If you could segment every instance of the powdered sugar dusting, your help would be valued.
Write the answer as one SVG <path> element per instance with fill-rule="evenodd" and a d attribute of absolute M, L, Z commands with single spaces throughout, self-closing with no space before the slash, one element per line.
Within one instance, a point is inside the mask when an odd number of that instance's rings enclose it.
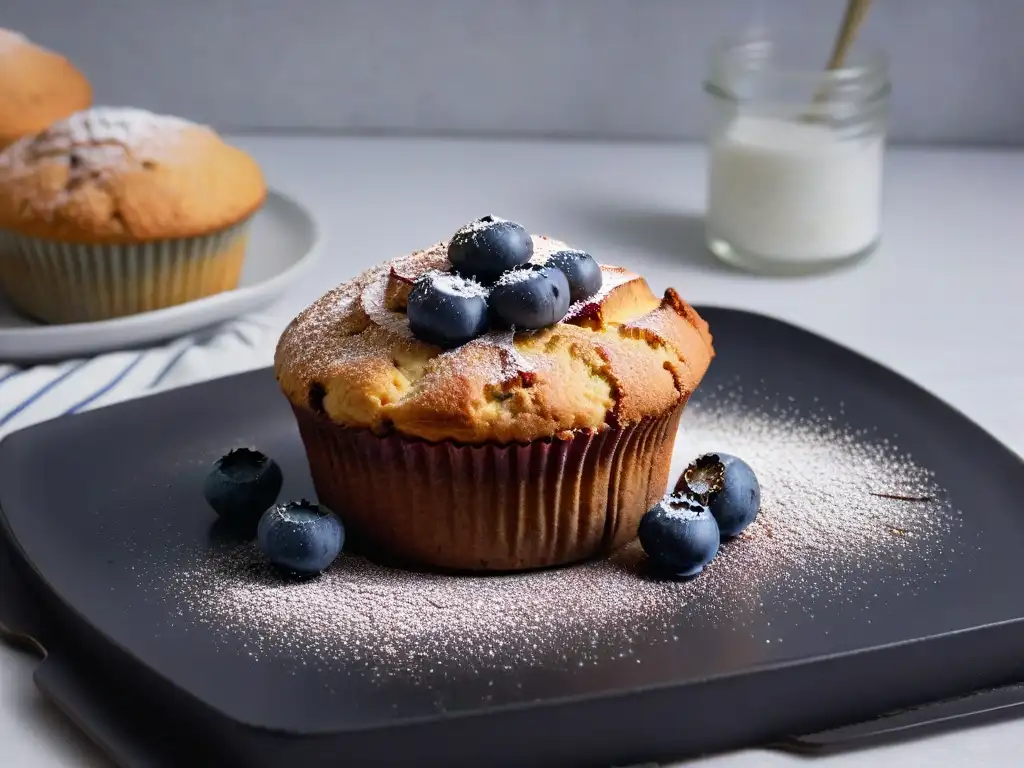
<path fill-rule="evenodd" d="M 358 326 L 358 319 L 352 317 L 355 307 L 360 308 L 372 324 L 404 342 L 415 341 L 405 313 L 389 307 L 389 287 L 402 286 L 407 292 L 416 279 L 429 272 L 437 272 L 447 290 L 465 295 L 487 295 L 488 289 L 478 283 L 453 274 L 443 274 L 450 265 L 447 259 L 447 243 L 441 242 L 426 249 L 393 260 L 367 271 L 349 283 L 339 287 L 313 305 L 303 316 L 302 356 L 311 362 L 318 353 L 324 355 L 323 366 L 329 366 L 342 360 L 371 355 L 382 346 L 380 333 L 361 344 L 358 333 L 349 329 Z M 457 356 L 466 371 L 477 375 L 489 384 L 500 385 L 537 370 L 537 366 L 516 348 L 514 332 L 503 330 L 489 331 L 463 347 L 439 353 L 438 361 L 442 363 Z M 585 307 L 601 300 L 615 287 L 637 277 L 633 272 L 616 267 L 603 267 L 603 287 L 596 296 L 571 308 L 565 319 L 570 320 Z M 531 264 L 543 264 L 553 252 L 571 250 L 565 242 L 533 234 L 534 254 Z M 502 282 L 523 278 L 531 272 L 527 267 L 502 277 Z M 469 345 L 482 354 L 460 355 L 459 350 Z M 340 339 L 339 343 L 328 345 L 319 340 L 325 337 Z"/>
<path fill-rule="evenodd" d="M 27 37 L 16 31 L 4 28 L 0 28 L 0 55 L 12 53 L 16 52 L 20 49 L 31 44 Z"/>
<path fill-rule="evenodd" d="M 685 497 L 679 496 L 671 496 L 662 503 L 665 510 L 665 517 L 673 519 L 681 519 L 690 520 L 696 518 L 705 509 L 700 504 Z"/>
<path fill-rule="evenodd" d="M 176 140 L 182 131 L 197 124 L 182 118 L 157 114 L 142 109 L 122 107 L 96 107 L 76 113 L 52 127 L 48 133 L 52 133 L 51 146 L 62 149 L 79 144 L 95 144 L 116 143 L 134 150 L 160 148 Z"/>
<path fill-rule="evenodd" d="M 476 297 L 485 297 L 489 294 L 486 287 L 474 280 L 452 273 L 434 270 L 428 273 L 433 284 L 438 290 L 450 294 L 469 298 Z"/>
<path fill-rule="evenodd" d="M 447 251 L 445 243 L 437 243 L 429 248 L 414 252 L 407 256 L 397 258 L 388 263 L 391 272 L 396 278 L 411 283 L 419 276 L 430 270 L 450 271 L 451 265 L 447 258 Z"/>
<path fill-rule="evenodd" d="M 380 274 L 370 281 L 362 291 L 361 298 L 362 307 L 372 322 L 378 326 L 403 339 L 412 339 L 413 335 L 409 325 L 407 316 L 403 313 L 389 309 L 386 304 L 386 291 L 388 280 L 388 269 L 381 269 Z"/>
<path fill-rule="evenodd" d="M 85 179 L 114 172 L 145 161 L 165 162 L 174 158 L 175 152 L 179 151 L 183 132 L 197 125 L 181 118 L 155 114 L 141 109 L 118 107 L 94 107 L 74 114 L 54 124 L 40 134 L 21 140 L 2 155 L 5 164 L 16 169 L 25 167 L 39 159 L 66 156 L 70 169 L 69 188 L 76 187 L 76 179 Z"/>
<path fill-rule="evenodd" d="M 357 667 L 370 677 L 472 675 L 514 664 L 550 668 L 591 664 L 628 655 L 638 646 L 676 642 L 695 626 L 724 627 L 770 642 L 779 636 L 758 606 L 772 599 L 774 614 L 827 634 L 829 626 L 815 623 L 815 611 L 838 611 L 870 620 L 873 601 L 885 585 L 888 598 L 934 588 L 960 551 L 960 517 L 929 470 L 918 465 L 890 439 L 846 428 L 833 414 L 777 404 L 785 399 L 744 390 L 739 382 L 705 394 L 687 411 L 672 478 L 693 456 L 713 450 L 741 455 L 757 471 L 762 487 L 762 511 L 757 521 L 737 539 L 723 544 L 718 556 L 698 579 L 684 583 L 655 580 L 646 573 L 644 556 L 635 544 L 605 560 L 566 568 L 506 576 L 474 577 L 405 572 L 346 554 L 317 581 L 286 583 L 268 569 L 252 544 L 228 545 L 216 550 L 171 549 L 166 568 L 152 569 L 166 580 L 151 586 L 166 598 L 174 622 L 203 627 L 230 654 L 243 642 L 245 652 L 262 661 Z"/>
<path fill-rule="evenodd" d="M 539 265 L 544 265 L 553 254 L 559 251 L 568 250 L 574 250 L 565 242 L 541 235 L 533 235 L 532 238 L 534 251 L 531 259 L 531 263 Z"/>
<path fill-rule="evenodd" d="M 487 380 L 493 384 L 501 384 L 514 380 L 522 374 L 534 371 L 534 366 L 515 348 L 515 331 L 492 331 L 468 343 L 472 345 L 482 346 L 490 350 L 495 350 L 499 353 L 497 357 L 489 355 L 484 358 L 489 366 L 489 370 L 480 370 Z M 451 355 L 456 351 L 450 350 L 445 355 Z"/>
<path fill-rule="evenodd" d="M 523 282 L 529 279 L 534 275 L 536 271 L 530 267 L 525 267 L 506 271 L 495 284 L 495 286 L 508 286 Z"/>
<path fill-rule="evenodd" d="M 472 221 L 460 227 L 456 234 L 459 235 L 474 235 L 491 227 L 497 224 L 506 222 L 509 220 L 493 215 L 488 215 Z"/>
<path fill-rule="evenodd" d="M 596 294 L 571 305 L 563 321 L 569 322 L 585 314 L 589 308 L 599 304 L 616 288 L 636 278 L 636 274 L 628 270 L 618 267 L 606 265 L 599 265 L 602 273 L 602 285 Z"/>
<path fill-rule="evenodd" d="M 404 313 L 388 309 L 386 301 L 389 274 L 396 272 L 405 280 L 413 281 L 425 274 L 432 273 L 440 288 L 453 293 L 468 296 L 487 296 L 488 289 L 476 281 L 440 270 L 437 266 L 445 247 L 443 243 L 411 256 L 397 259 L 384 265 L 377 276 L 367 282 L 360 295 L 362 308 L 374 324 L 406 340 L 414 338 Z M 495 350 L 500 354 L 476 356 L 473 363 L 481 375 L 493 384 L 501 384 L 514 379 L 521 374 L 533 371 L 535 367 L 516 349 L 514 332 L 496 329 L 487 333 L 468 343 Z M 550 245 L 558 241 L 534 237 L 544 244 L 542 249 L 564 250 L 564 244 Z M 459 348 L 442 352 L 441 358 L 451 357 L 458 354 Z M 515 270 L 529 275 L 529 269 Z M 340 304 L 335 311 L 343 311 Z M 502 280 L 510 279 L 507 274 Z"/>

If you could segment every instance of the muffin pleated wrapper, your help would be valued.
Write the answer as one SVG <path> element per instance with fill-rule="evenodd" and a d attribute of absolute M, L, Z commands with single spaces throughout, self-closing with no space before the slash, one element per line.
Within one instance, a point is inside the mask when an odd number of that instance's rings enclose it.
<path fill-rule="evenodd" d="M 0 236 L 0 286 L 16 309 L 38 320 L 53 323 L 86 322 L 120 317 L 173 306 L 235 288 L 240 279 L 251 218 L 209 235 L 126 244 L 83 244 L 53 241 L 6 232 Z"/>
<path fill-rule="evenodd" d="M 570 437 L 510 445 L 465 445 L 452 442 L 432 443 L 399 435 L 379 436 L 368 430 L 339 426 L 305 408 L 293 405 L 319 501 L 337 513 L 358 539 L 399 562 L 458 570 L 511 571 L 565 564 L 605 554 L 635 539 L 641 516 L 666 493 L 673 444 L 685 402 L 663 416 L 626 427 L 574 432 Z"/>

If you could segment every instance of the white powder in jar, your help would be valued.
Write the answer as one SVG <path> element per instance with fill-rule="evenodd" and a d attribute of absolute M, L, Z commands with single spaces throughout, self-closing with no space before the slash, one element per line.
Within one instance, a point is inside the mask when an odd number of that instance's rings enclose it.
<path fill-rule="evenodd" d="M 725 241 L 733 249 L 783 261 L 824 261 L 849 257 L 870 247 L 879 236 L 883 147 L 883 136 L 876 134 L 846 136 L 827 125 L 741 115 L 713 140 L 710 148 L 708 226 L 711 237 Z"/>

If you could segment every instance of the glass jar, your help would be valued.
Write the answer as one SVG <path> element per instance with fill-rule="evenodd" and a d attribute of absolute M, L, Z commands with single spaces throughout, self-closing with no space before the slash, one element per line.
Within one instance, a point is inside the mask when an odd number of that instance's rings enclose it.
<path fill-rule="evenodd" d="M 854 46 L 841 69 L 825 69 L 834 32 L 777 32 L 756 28 L 715 48 L 705 89 L 710 101 L 708 188 L 706 242 L 711 251 L 726 262 L 755 271 L 783 274 L 810 273 L 856 260 L 872 253 L 879 243 L 883 156 L 888 114 L 889 83 L 886 59 L 881 53 Z"/>

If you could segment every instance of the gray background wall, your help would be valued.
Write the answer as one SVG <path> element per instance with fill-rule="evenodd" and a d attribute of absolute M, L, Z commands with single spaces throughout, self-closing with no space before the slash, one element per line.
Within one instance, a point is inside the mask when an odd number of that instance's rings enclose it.
<path fill-rule="evenodd" d="M 94 79 L 100 103 L 130 104 L 192 117 L 226 129 L 301 129 L 355 132 L 469 133 L 667 139 L 700 137 L 703 102 L 700 86 L 710 41 L 752 20 L 817 25 L 829 35 L 842 15 L 843 0 L 0 0 L 0 25 L 15 28 L 71 57 Z M 889 50 L 894 83 L 893 138 L 905 142 L 1024 144 L 1024 0 L 875 0 L 864 36 Z"/>

